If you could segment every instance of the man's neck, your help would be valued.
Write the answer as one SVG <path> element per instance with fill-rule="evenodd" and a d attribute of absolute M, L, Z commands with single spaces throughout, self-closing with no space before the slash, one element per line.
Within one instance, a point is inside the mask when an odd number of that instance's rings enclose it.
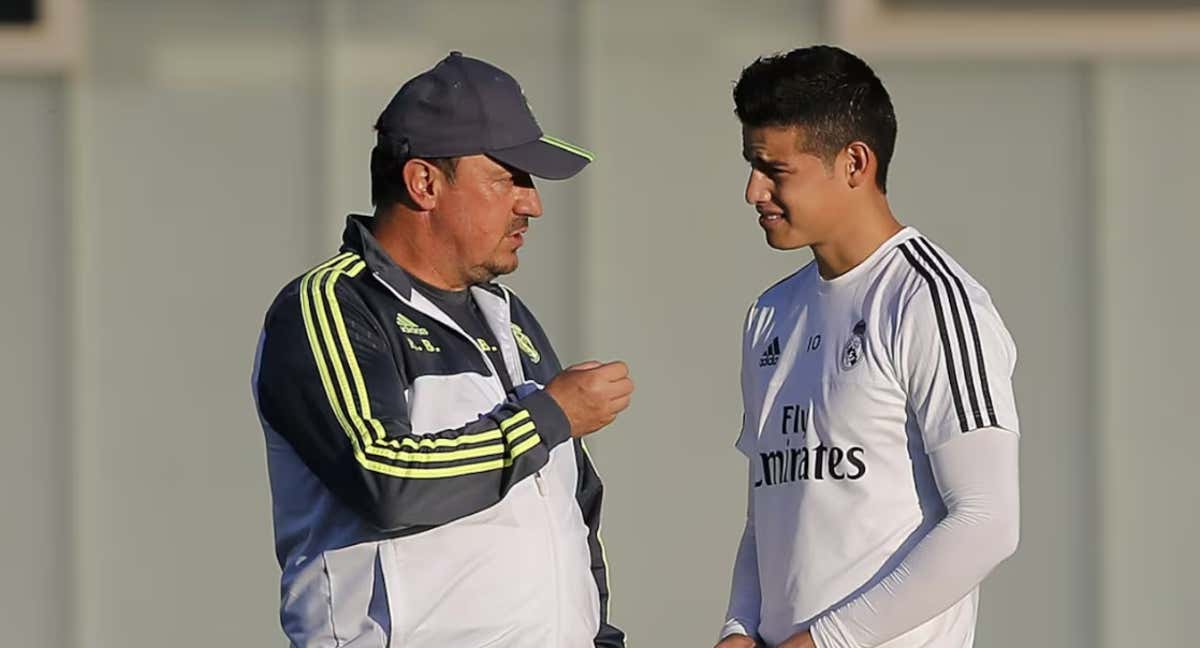
<path fill-rule="evenodd" d="M 428 227 L 428 213 L 407 212 L 388 215 L 376 214 L 372 226 L 372 234 L 394 263 L 425 284 L 445 291 L 462 291 L 469 287 L 469 281 L 438 260 L 447 260 L 451 255 L 442 253 Z"/>
<path fill-rule="evenodd" d="M 822 241 L 810 246 L 816 261 L 821 277 L 828 280 L 841 276 L 863 262 L 885 242 L 903 228 L 893 215 L 885 199 L 882 195 L 880 199 L 841 219 L 840 224 Z"/>

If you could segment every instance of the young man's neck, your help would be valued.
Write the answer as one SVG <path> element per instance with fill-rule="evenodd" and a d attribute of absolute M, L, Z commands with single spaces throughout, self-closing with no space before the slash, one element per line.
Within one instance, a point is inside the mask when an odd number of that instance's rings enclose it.
<path fill-rule="evenodd" d="M 878 200 L 872 201 L 841 219 L 838 226 L 822 241 L 810 246 L 815 258 L 821 277 L 828 280 L 845 274 L 868 258 L 885 242 L 903 228 L 893 215 L 885 197 L 880 196 Z"/>
<path fill-rule="evenodd" d="M 436 252 L 438 248 L 427 226 L 427 214 L 407 210 L 395 205 L 391 214 L 382 214 L 377 211 L 372 224 L 372 234 L 394 263 L 416 278 L 428 285 L 445 290 L 454 291 L 466 290 L 470 284 L 450 268 L 445 267 L 436 260 L 448 257 Z"/>

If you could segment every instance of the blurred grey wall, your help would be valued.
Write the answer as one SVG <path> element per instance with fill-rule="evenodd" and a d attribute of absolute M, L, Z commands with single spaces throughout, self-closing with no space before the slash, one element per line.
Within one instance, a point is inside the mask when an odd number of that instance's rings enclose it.
<path fill-rule="evenodd" d="M 262 444 L 249 393 L 249 366 L 262 314 L 279 285 L 334 251 L 345 212 L 369 208 L 366 164 L 375 116 L 401 82 L 455 48 L 494 61 L 519 78 L 544 128 L 596 150 L 600 159 L 576 181 L 542 184 L 546 208 L 511 282 L 540 314 L 565 360 L 624 358 L 640 387 L 630 411 L 590 443 L 608 485 L 604 530 L 612 569 L 612 615 L 636 646 L 708 646 L 720 624 L 744 505 L 744 462 L 732 447 L 741 416 L 737 383 L 740 318 L 759 291 L 808 260 L 808 254 L 770 252 L 741 196 L 746 173 L 730 99 L 733 79 L 754 56 L 823 40 L 818 1 L 649 3 L 617 0 L 420 3 L 354 0 L 93 1 L 85 67 L 71 77 L 0 77 L 0 187 L 7 227 L 0 243 L 6 316 L 0 319 L 6 433 L 0 436 L 1 644 L 33 647 L 282 646 Z M 1187 256 L 1200 231 L 1191 190 L 1200 140 L 1187 117 L 1200 101 L 1200 62 L 873 61 L 894 96 L 901 127 L 890 194 L 899 217 L 943 244 L 989 288 L 1020 348 L 1017 391 L 1023 422 L 1023 534 L 1020 552 L 986 581 L 978 647 L 1188 645 L 1200 530 L 1189 469 L 1200 440 L 1185 402 L 1195 390 L 1196 347 L 1186 341 L 1200 310 Z"/>
<path fill-rule="evenodd" d="M 5 226 L 0 239 L 0 296 L 4 300 L 0 326 L 0 406 L 5 422 L 0 438 L 0 587 L 0 634 L 20 645 L 53 647 L 67 645 L 70 629 L 69 575 L 72 565 L 71 495 L 73 462 L 69 367 L 71 309 L 67 288 L 73 265 L 69 244 L 66 193 L 67 140 L 63 84 L 54 78 L 0 78 L 0 191 Z"/>
<path fill-rule="evenodd" d="M 1200 135 L 1193 118 L 1200 103 L 1200 64 L 1175 62 L 1167 64 L 1128 63 L 1105 66 L 1095 74 L 1097 176 L 1095 219 L 1097 267 L 1095 321 L 1097 370 L 1093 406 L 1101 446 L 1097 485 L 1101 524 L 1097 533 L 1102 551 L 1099 571 L 1106 645 L 1186 645 L 1194 643 L 1194 623 L 1200 597 L 1192 583 L 1200 573 L 1200 509 L 1193 469 L 1200 452 L 1200 430 L 1192 411 L 1200 382 L 1192 369 L 1200 359 L 1200 348 L 1189 340 L 1200 317 L 1200 275 L 1191 263 L 1192 247 L 1200 237 L 1200 211 L 1195 198 L 1196 177 L 1200 172 Z"/>

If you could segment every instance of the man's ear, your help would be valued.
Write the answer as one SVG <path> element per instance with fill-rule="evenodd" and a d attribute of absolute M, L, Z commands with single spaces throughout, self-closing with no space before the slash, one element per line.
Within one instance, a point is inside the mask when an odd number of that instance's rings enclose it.
<path fill-rule="evenodd" d="M 851 188 L 855 188 L 873 183 L 877 165 L 877 158 L 868 145 L 860 141 L 854 141 L 844 149 L 844 160 L 847 182 Z"/>
<path fill-rule="evenodd" d="M 444 180 L 439 170 L 432 164 L 425 160 L 417 158 L 412 158 L 405 162 L 402 173 L 408 195 L 414 206 L 421 211 L 431 211 L 436 205 L 439 186 Z"/>

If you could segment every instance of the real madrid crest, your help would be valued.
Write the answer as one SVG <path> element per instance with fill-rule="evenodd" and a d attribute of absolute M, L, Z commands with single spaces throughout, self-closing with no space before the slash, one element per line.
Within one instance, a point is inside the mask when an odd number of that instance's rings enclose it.
<path fill-rule="evenodd" d="M 841 357 L 841 366 L 843 370 L 849 370 L 859 365 L 864 356 L 865 348 L 865 335 L 866 325 L 864 320 L 859 320 L 853 328 L 851 336 L 843 349 Z"/>
<path fill-rule="evenodd" d="M 541 357 L 540 353 L 527 334 L 515 323 L 511 325 L 514 338 L 521 351 L 527 355 L 532 363 L 536 364 L 540 362 Z"/>

